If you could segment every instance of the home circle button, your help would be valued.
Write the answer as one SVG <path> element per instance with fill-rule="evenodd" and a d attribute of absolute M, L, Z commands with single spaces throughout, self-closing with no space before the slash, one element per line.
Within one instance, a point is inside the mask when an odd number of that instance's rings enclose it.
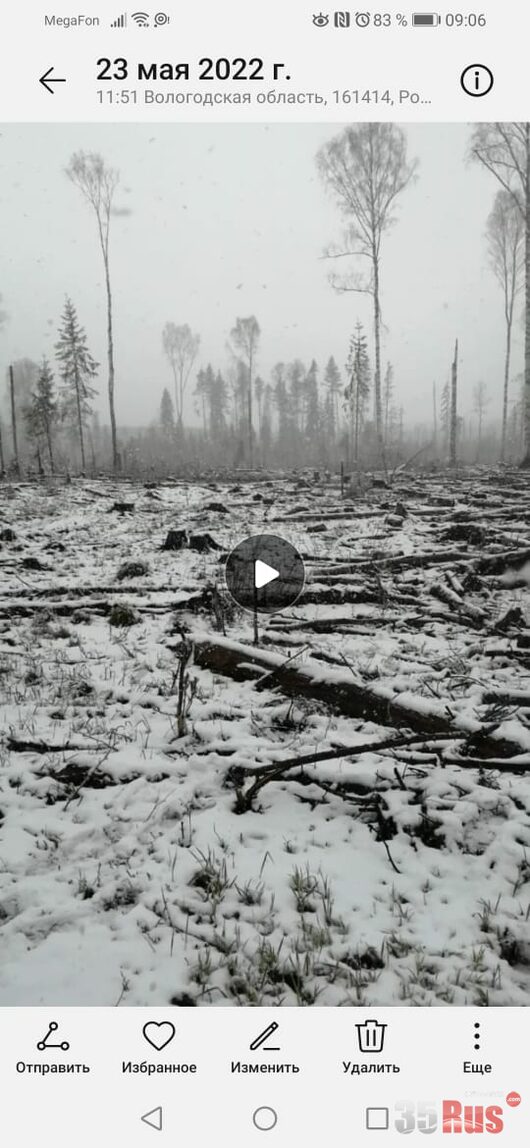
<path fill-rule="evenodd" d="M 276 1126 L 278 1119 L 276 1111 L 270 1107 L 266 1106 L 262 1106 L 255 1110 L 253 1114 L 253 1122 L 256 1128 L 262 1131 L 267 1131 L 271 1130 Z"/>

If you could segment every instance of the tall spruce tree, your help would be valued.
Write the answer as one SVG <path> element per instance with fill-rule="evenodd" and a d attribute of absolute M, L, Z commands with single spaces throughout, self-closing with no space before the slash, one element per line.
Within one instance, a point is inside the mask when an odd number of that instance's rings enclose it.
<path fill-rule="evenodd" d="M 272 370 L 273 387 L 272 394 L 277 413 L 277 442 L 279 455 L 283 459 L 287 457 L 292 460 L 293 423 L 291 399 L 286 386 L 286 369 L 285 364 L 280 362 L 275 365 Z"/>
<path fill-rule="evenodd" d="M 58 418 L 58 406 L 54 390 L 54 377 L 49 362 L 44 358 L 41 365 L 35 389 L 31 396 L 30 402 L 24 411 L 25 420 L 29 437 L 35 440 L 38 447 L 41 440 L 45 441 L 48 452 L 51 472 L 54 473 L 53 435 Z"/>
<path fill-rule="evenodd" d="M 316 463 L 320 446 L 321 423 L 318 384 L 318 369 L 316 361 L 313 359 L 305 378 L 305 396 L 304 429 L 306 443 L 310 451 L 310 462 Z"/>
<path fill-rule="evenodd" d="M 361 324 L 357 322 L 355 333 L 351 340 L 350 351 L 347 366 L 350 381 L 345 390 L 345 398 L 349 414 L 350 450 L 350 464 L 359 467 L 360 455 L 359 448 L 361 431 L 363 427 L 370 390 L 370 366 L 367 348 L 367 341 Z"/>
<path fill-rule="evenodd" d="M 210 430 L 211 436 L 214 441 L 220 438 L 226 427 L 226 416 L 228 401 L 228 395 L 225 381 L 220 371 L 218 371 L 210 386 L 209 391 L 210 421 Z"/>
<path fill-rule="evenodd" d="M 324 379 L 324 383 L 327 393 L 325 408 L 327 415 L 326 419 L 329 437 L 333 443 L 336 437 L 339 425 L 339 397 L 341 390 L 341 380 L 340 371 L 333 356 L 330 356 L 325 369 Z"/>
<path fill-rule="evenodd" d="M 160 407 L 160 426 L 165 437 L 170 440 L 173 440 L 175 436 L 175 423 L 174 408 L 172 399 L 168 389 L 164 388 L 162 395 Z"/>
<path fill-rule="evenodd" d="M 92 356 L 88 348 L 85 330 L 80 325 L 74 305 L 67 297 L 59 331 L 59 337 L 55 346 L 55 350 L 63 385 L 61 389 L 61 414 L 64 421 L 76 430 L 79 440 L 82 468 L 85 469 L 85 455 L 84 432 L 87 420 L 92 411 L 92 403 L 96 392 L 90 381 L 96 377 L 99 365 Z"/>

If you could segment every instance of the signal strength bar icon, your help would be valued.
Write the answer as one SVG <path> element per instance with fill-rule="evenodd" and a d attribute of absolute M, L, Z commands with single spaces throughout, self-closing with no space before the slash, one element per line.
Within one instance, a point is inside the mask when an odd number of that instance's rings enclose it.
<path fill-rule="evenodd" d="M 123 28 L 127 26 L 127 18 L 126 14 L 121 14 L 116 20 L 111 23 L 111 28 Z"/>

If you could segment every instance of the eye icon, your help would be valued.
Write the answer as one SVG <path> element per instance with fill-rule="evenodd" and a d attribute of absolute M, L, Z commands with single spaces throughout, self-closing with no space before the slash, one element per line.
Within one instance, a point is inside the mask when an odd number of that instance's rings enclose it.
<path fill-rule="evenodd" d="M 329 16 L 321 12 L 318 14 L 313 15 L 312 20 L 313 24 L 318 27 L 325 27 L 329 22 Z"/>

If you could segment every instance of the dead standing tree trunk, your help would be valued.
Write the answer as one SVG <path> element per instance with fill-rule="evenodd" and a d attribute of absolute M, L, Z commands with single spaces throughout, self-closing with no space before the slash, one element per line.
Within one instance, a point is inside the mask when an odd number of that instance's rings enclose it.
<path fill-rule="evenodd" d="M 376 431 L 380 457 L 386 471 L 385 448 L 385 441 L 383 425 L 383 413 L 381 387 L 381 320 L 379 255 L 375 245 L 372 256 L 373 268 L 373 297 L 374 319 L 374 346 L 375 354 L 374 377 L 374 408 Z"/>
<path fill-rule="evenodd" d="M 455 348 L 454 357 L 452 365 L 451 378 L 450 413 L 449 436 L 449 462 L 451 467 L 456 467 L 457 463 L 457 385 L 458 363 L 458 338 L 455 343 Z"/>
<path fill-rule="evenodd" d="M 12 435 L 14 456 L 14 461 L 16 473 L 20 478 L 20 473 L 21 475 L 18 447 L 16 411 L 13 365 L 9 365 L 10 394 L 11 413 Z"/>
<path fill-rule="evenodd" d="M 81 457 L 82 469 L 83 473 L 85 472 L 86 468 L 83 427 L 83 422 L 81 398 L 81 385 L 77 368 L 75 371 L 75 389 L 76 405 L 79 437 Z"/>
<path fill-rule="evenodd" d="M 104 262 L 107 306 L 107 343 L 109 411 L 110 415 L 113 459 L 113 467 L 115 471 L 120 469 L 120 459 L 117 440 L 117 431 L 115 411 L 115 375 L 112 307 L 112 296 L 110 280 L 108 249 L 108 231 L 105 239 L 100 226 L 101 244 Z"/>

